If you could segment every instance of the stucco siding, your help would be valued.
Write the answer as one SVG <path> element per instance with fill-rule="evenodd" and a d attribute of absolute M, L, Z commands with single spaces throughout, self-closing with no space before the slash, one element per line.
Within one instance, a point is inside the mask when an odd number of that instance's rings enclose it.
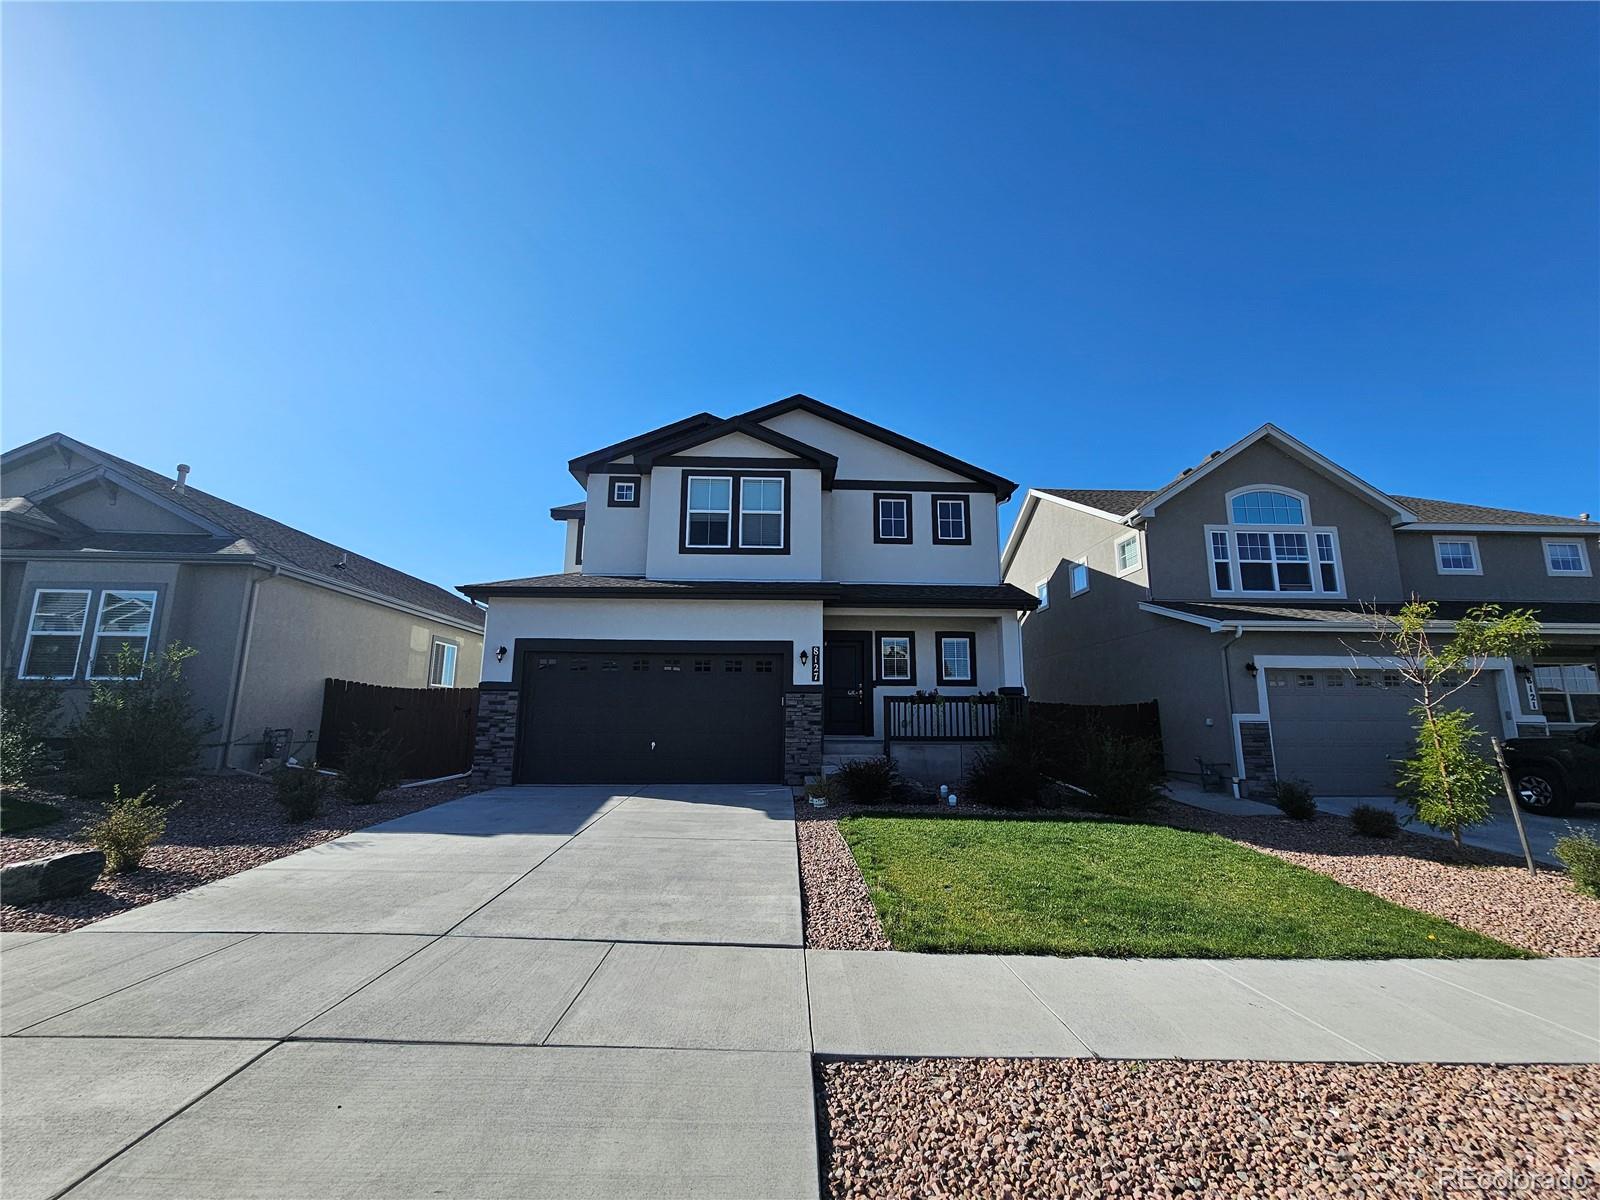
<path fill-rule="evenodd" d="M 652 474 L 651 501 L 648 506 L 647 575 L 657 579 L 820 580 L 822 576 L 821 472 L 816 470 L 790 469 L 787 496 L 789 530 L 787 553 L 685 553 L 680 550 L 684 467 L 656 467 Z M 732 538 L 738 539 L 738 496 L 735 488 Z M 586 553 L 585 573 L 605 574 L 597 563 L 591 563 Z M 598 547 L 600 534 L 591 527 Z"/>
<path fill-rule="evenodd" d="M 586 500 L 581 569 L 585 574 L 637 576 L 645 574 L 652 496 L 652 475 L 643 475 L 639 481 L 639 505 L 611 507 L 609 502 L 612 474 L 594 474 L 589 477 Z M 569 562 L 576 549 L 575 534 L 569 534 Z M 617 478 L 626 474 L 618 471 Z"/>
<path fill-rule="evenodd" d="M 1551 576 L 1547 570 L 1543 540 L 1540 534 L 1485 533 L 1455 534 L 1422 531 L 1395 534 L 1404 595 L 1416 594 L 1427 599 L 1505 601 L 1600 602 L 1600 575 L 1592 574 L 1600 564 L 1600 540 L 1576 533 L 1561 540 L 1580 541 L 1586 546 L 1591 572 L 1590 576 Z M 1475 538 L 1482 574 L 1441 574 L 1437 567 L 1434 538 Z"/>
<path fill-rule="evenodd" d="M 876 517 L 872 490 L 835 489 L 822 495 L 824 529 L 823 578 L 845 582 L 955 583 L 992 584 L 998 582 L 998 516 L 995 496 L 989 492 L 968 494 L 971 545 L 933 543 L 933 492 L 910 492 L 912 540 L 910 544 L 873 542 Z"/>
<path fill-rule="evenodd" d="M 802 410 L 793 410 L 763 421 L 764 425 L 831 454 L 838 459 L 837 477 L 843 479 L 870 480 L 907 480 L 967 482 L 964 477 L 879 441 Z"/>
<path fill-rule="evenodd" d="M 113 493 L 96 484 L 72 495 L 51 502 L 52 509 L 99 531 L 154 533 L 203 534 L 207 531 L 195 523 L 126 489 L 118 487 Z M 15 486 L 8 480 L 7 487 Z"/>
<path fill-rule="evenodd" d="M 916 678 L 910 683 L 874 686 L 871 708 L 873 736 L 882 737 L 882 707 L 884 698 L 936 690 L 942 695 L 955 697 L 997 691 L 1002 687 L 1019 686 L 1021 681 L 1007 674 L 1002 644 L 1001 623 L 1015 617 L 925 616 L 909 617 L 898 613 L 888 612 L 870 615 L 846 614 L 824 616 L 825 630 L 855 630 L 875 632 L 909 632 L 913 634 Z M 973 632 L 976 661 L 976 683 L 967 687 L 938 683 L 936 634 L 940 633 Z M 869 675 L 877 675 L 876 662 L 868 661 Z M 875 642 L 869 648 L 869 656 L 876 653 Z"/>

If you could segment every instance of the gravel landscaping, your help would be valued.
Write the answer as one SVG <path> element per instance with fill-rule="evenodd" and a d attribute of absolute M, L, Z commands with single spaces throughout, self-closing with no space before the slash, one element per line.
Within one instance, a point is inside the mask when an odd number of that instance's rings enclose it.
<path fill-rule="evenodd" d="M 1008 1199 L 1112 1195 L 1152 1197 L 1407 1197 L 1447 1195 L 1588 1194 L 1600 1185 L 1600 1067 L 1379 1065 L 1094 1060 L 920 1059 L 820 1063 L 817 1076 L 827 1121 L 822 1150 L 829 1194 L 833 1198 L 980 1196 Z"/>
<path fill-rule="evenodd" d="M 165 835 L 147 854 L 140 869 L 118 876 L 103 876 L 87 894 L 22 907 L 0 904 L 0 931 L 57 932 L 72 929 L 125 910 L 159 900 L 341 836 L 478 790 L 468 779 L 384 792 L 372 805 L 353 805 L 330 793 L 319 816 L 297 826 L 285 822 L 270 784 L 247 775 L 201 777 L 184 782 L 163 799 L 181 801 L 169 816 Z M 100 803 L 31 787 L 7 793 L 25 799 L 55 804 L 66 812 L 63 820 L 20 836 L 0 836 L 0 862 L 6 864 L 84 848 L 78 831 L 101 814 Z"/>
<path fill-rule="evenodd" d="M 891 948 L 856 861 L 840 833 L 837 819 L 823 818 L 807 807 L 797 813 L 796 830 L 799 854 L 806 947 L 839 950 L 887 950 Z"/>
<path fill-rule="evenodd" d="M 1458 851 L 1446 840 L 1403 832 L 1396 839 L 1376 840 L 1353 834 L 1346 818 L 1325 814 L 1308 823 L 1275 816 L 1228 816 L 1173 803 L 1159 819 L 1176 827 L 1214 833 L 1320 873 L 1403 906 L 1431 914 L 1522 949 L 1551 956 L 1600 956 L 1600 901 L 1576 893 L 1564 873 L 1544 867 L 1531 879 L 1522 864 L 1506 856 L 1469 847 Z"/>

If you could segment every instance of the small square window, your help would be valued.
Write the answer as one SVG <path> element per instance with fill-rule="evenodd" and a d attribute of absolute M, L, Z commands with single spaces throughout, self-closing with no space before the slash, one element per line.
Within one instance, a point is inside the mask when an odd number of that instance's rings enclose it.
<path fill-rule="evenodd" d="M 1316 686 L 1316 676 L 1311 673 L 1298 673 L 1296 679 L 1296 686 L 1302 688 L 1310 688 Z"/>
<path fill-rule="evenodd" d="M 681 660 L 676 658 L 668 658 L 663 660 L 662 667 L 662 672 L 679 673 L 682 671 Z"/>
<path fill-rule="evenodd" d="M 600 670 L 604 672 L 614 672 L 620 670 L 620 664 L 618 660 L 606 659 L 601 661 Z"/>
<path fill-rule="evenodd" d="M 712 661 L 709 659 L 697 659 L 693 661 L 693 673 L 711 673 L 712 669 Z"/>
<path fill-rule="evenodd" d="M 1373 674 L 1368 672 L 1359 672 L 1355 678 L 1355 686 L 1358 688 L 1370 688 L 1376 686 L 1376 680 Z"/>
<path fill-rule="evenodd" d="M 1382 684 L 1385 689 L 1399 688 L 1403 682 L 1402 676 L 1396 672 L 1384 672 L 1382 678 Z"/>
<path fill-rule="evenodd" d="M 586 658 L 574 658 L 569 665 L 569 670 L 574 671 L 587 671 L 589 668 L 589 664 Z"/>
<path fill-rule="evenodd" d="M 1476 538 L 1435 537 L 1434 542 L 1437 569 L 1440 574 L 1481 574 Z"/>
<path fill-rule="evenodd" d="M 1586 549 L 1583 541 L 1546 539 L 1544 543 L 1548 575 L 1555 575 L 1588 576 L 1590 572 Z"/>
<path fill-rule="evenodd" d="M 774 664 L 773 660 L 767 659 L 759 659 L 755 661 L 754 670 L 757 673 L 774 673 Z"/>
<path fill-rule="evenodd" d="M 537 660 L 537 670 L 544 670 L 554 669 L 557 665 L 558 660 L 554 658 L 548 658 L 542 657 Z"/>
<path fill-rule="evenodd" d="M 640 503 L 641 478 L 636 476 L 628 477 L 611 477 L 608 503 L 609 507 L 638 507 Z"/>
<path fill-rule="evenodd" d="M 725 659 L 723 663 L 723 669 L 724 673 L 741 673 L 743 669 L 743 662 L 739 659 Z"/>
<path fill-rule="evenodd" d="M 632 661 L 631 670 L 637 672 L 645 672 L 650 669 L 649 660 L 644 658 L 637 658 Z"/>
<path fill-rule="evenodd" d="M 1344 674 L 1340 672 L 1333 672 L 1327 674 L 1324 678 L 1324 686 L 1331 688 L 1340 688 L 1344 687 L 1346 683 Z"/>

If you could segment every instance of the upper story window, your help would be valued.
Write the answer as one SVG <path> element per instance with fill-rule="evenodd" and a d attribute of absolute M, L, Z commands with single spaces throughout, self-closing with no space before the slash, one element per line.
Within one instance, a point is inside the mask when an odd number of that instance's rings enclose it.
<path fill-rule="evenodd" d="M 880 543 L 908 543 L 912 541 L 912 519 L 911 512 L 912 498 L 909 493 L 874 493 L 874 541 Z"/>
<path fill-rule="evenodd" d="M 1478 575 L 1482 574 L 1476 538 L 1461 536 L 1433 538 L 1438 574 L 1465 574 Z"/>
<path fill-rule="evenodd" d="M 712 475 L 685 474 L 680 548 L 686 552 L 763 553 L 787 553 L 788 522 L 786 505 L 788 477 L 786 473 L 765 474 L 738 472 Z"/>
<path fill-rule="evenodd" d="M 1566 575 L 1577 576 L 1587 576 L 1591 574 L 1585 543 L 1581 540 L 1569 540 L 1546 538 L 1543 543 L 1547 573 L 1552 576 Z"/>
<path fill-rule="evenodd" d="M 971 544 L 970 515 L 970 498 L 966 495 L 936 495 L 932 496 L 932 506 L 934 526 L 932 539 L 935 544 Z"/>
<path fill-rule="evenodd" d="M 1141 558 L 1138 534 L 1131 534 L 1115 543 L 1115 555 L 1117 575 L 1122 576 L 1140 570 Z"/>
<path fill-rule="evenodd" d="M 129 591 L 108 589 L 101 594 L 88 675 L 90 679 L 140 678 L 148 652 L 157 594 L 152 591 Z"/>
<path fill-rule="evenodd" d="M 1074 597 L 1085 592 L 1089 589 L 1090 576 L 1086 561 L 1074 561 L 1069 566 L 1069 596 Z"/>
<path fill-rule="evenodd" d="M 612 507 L 638 507 L 640 503 L 640 495 L 641 479 L 636 476 L 613 476 L 610 480 L 610 489 L 608 497 L 608 505 Z"/>
<path fill-rule="evenodd" d="M 1205 527 L 1213 595 L 1263 594 L 1301 594 L 1342 596 L 1343 582 L 1336 529 L 1309 527 L 1309 505 L 1306 497 L 1292 491 L 1255 486 L 1237 490 L 1227 496 L 1228 525 Z"/>
<path fill-rule="evenodd" d="M 86 623 L 90 593 L 86 590 L 66 589 L 41 589 L 35 593 L 19 675 L 23 679 L 71 679 L 75 673 Z"/>
<path fill-rule="evenodd" d="M 1035 592 L 1039 602 L 1037 611 L 1043 611 L 1049 607 L 1049 579 L 1038 581 L 1035 587 Z"/>
<path fill-rule="evenodd" d="M 458 648 L 455 644 L 440 640 L 434 640 L 431 649 L 428 684 L 432 687 L 454 687 L 455 683 Z"/>

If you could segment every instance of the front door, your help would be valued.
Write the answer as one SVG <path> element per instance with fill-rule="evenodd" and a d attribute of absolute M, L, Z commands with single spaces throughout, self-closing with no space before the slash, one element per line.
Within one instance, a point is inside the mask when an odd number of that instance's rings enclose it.
<path fill-rule="evenodd" d="M 824 734 L 853 735 L 871 734 L 871 725 L 868 704 L 868 633 L 824 633 Z"/>

